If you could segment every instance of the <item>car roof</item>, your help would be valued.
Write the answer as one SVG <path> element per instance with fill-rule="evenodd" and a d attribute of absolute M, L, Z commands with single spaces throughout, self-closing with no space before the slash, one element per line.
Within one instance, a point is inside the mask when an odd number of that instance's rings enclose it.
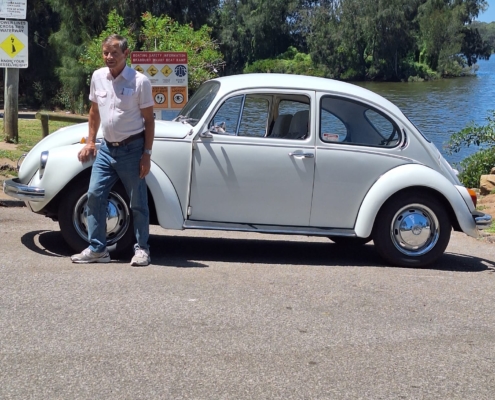
<path fill-rule="evenodd" d="M 397 106 L 382 96 L 365 88 L 349 83 L 326 78 L 310 76 L 289 74 L 267 73 L 253 73 L 249 74 L 234 75 L 216 78 L 212 81 L 218 81 L 221 85 L 221 91 L 226 93 L 238 90 L 247 89 L 259 89 L 261 88 L 307 90 L 326 92 L 337 95 L 343 95 L 357 99 L 362 99 L 374 103 L 394 112 L 402 113 Z"/>

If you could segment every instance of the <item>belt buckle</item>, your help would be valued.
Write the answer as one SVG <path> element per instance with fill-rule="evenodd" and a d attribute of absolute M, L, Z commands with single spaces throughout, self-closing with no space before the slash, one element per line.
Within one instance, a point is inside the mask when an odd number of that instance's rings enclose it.
<path fill-rule="evenodd" d="M 113 147 L 117 147 L 121 145 L 120 144 L 119 142 L 111 142 L 111 144 Z"/>

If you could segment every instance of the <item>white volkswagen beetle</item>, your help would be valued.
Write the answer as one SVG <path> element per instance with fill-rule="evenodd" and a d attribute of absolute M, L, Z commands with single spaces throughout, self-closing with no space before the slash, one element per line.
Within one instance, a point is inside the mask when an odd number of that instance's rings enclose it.
<path fill-rule="evenodd" d="M 167 229 L 206 229 L 325 236 L 338 244 L 359 245 L 372 240 L 379 254 L 391 264 L 399 266 L 426 266 L 442 255 L 449 241 L 452 228 L 477 238 L 479 228 L 490 224 L 491 216 L 475 211 L 476 194 L 462 186 L 453 170 L 437 149 L 404 115 L 395 105 L 375 93 L 354 85 L 322 78 L 276 74 L 248 74 L 214 79 L 203 83 L 174 121 L 157 121 L 150 174 L 146 178 L 149 191 L 151 222 Z M 37 144 L 24 159 L 16 179 L 5 181 L 3 190 L 10 196 L 24 200 L 32 211 L 58 220 L 63 237 L 75 252 L 87 247 L 85 206 L 91 163 L 79 163 L 77 156 L 88 130 L 87 124 L 78 124 L 57 131 Z M 107 241 L 114 253 L 130 248 L 133 240 L 128 200 L 122 185 L 116 184 L 108 200 L 107 217 Z"/>

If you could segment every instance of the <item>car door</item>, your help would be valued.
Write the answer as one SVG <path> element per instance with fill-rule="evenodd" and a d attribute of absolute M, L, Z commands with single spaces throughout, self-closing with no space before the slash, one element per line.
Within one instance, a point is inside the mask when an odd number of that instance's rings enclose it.
<path fill-rule="evenodd" d="M 198 137 L 195 141 L 194 146 L 190 198 L 190 220 L 232 223 L 296 226 L 309 226 L 314 169 L 314 136 L 311 132 L 310 116 L 314 114 L 314 92 L 308 91 L 297 92 L 307 100 L 300 110 L 292 110 L 295 114 L 299 112 L 299 121 L 285 127 L 289 130 L 272 136 L 274 108 L 279 106 L 278 98 L 285 92 L 260 92 L 253 93 L 238 93 L 224 100 L 214 113 L 209 124 L 209 137 Z M 297 126 L 304 131 L 297 135 Z M 287 137 L 291 126 L 292 134 Z"/>
<path fill-rule="evenodd" d="M 318 94 L 318 103 L 320 107 L 317 120 L 316 159 L 314 190 L 310 226 L 318 227 L 353 229 L 359 209 L 364 198 L 371 187 L 384 173 L 400 165 L 411 162 L 402 152 L 402 134 L 397 122 L 390 116 L 363 101 L 358 101 L 336 96 Z"/>

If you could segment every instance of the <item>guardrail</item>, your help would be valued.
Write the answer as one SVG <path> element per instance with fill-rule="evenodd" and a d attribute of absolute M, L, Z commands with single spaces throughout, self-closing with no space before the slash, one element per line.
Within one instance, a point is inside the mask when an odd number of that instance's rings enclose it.
<path fill-rule="evenodd" d="M 79 123 L 86 122 L 88 121 L 88 117 L 77 115 L 69 114 L 67 115 L 50 112 L 38 112 L 35 114 L 35 118 L 41 120 L 42 129 L 42 133 L 43 137 L 48 136 L 49 132 L 49 120 L 57 121 Z"/>

